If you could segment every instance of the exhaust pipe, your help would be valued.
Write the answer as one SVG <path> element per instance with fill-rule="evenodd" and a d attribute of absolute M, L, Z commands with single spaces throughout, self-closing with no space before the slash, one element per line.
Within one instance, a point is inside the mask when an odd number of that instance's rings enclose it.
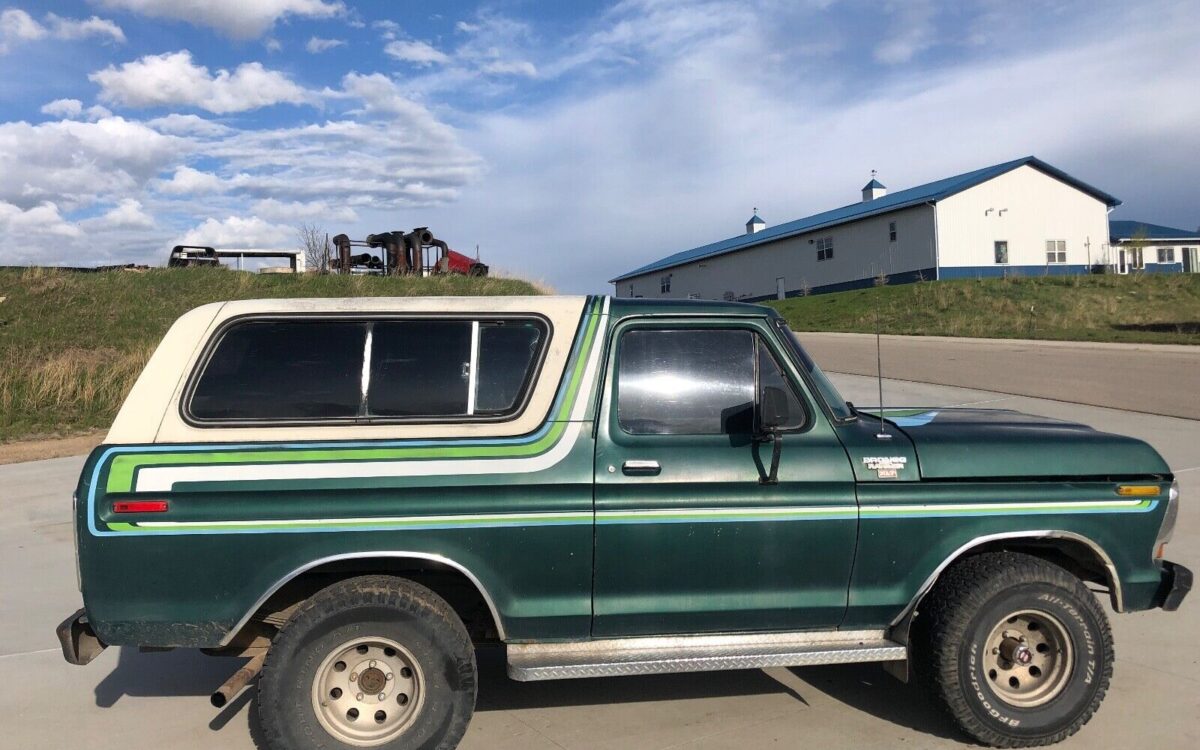
<path fill-rule="evenodd" d="M 237 671 L 210 696 L 210 702 L 216 708 L 222 708 L 245 687 L 247 683 L 260 673 L 265 660 L 266 654 L 265 652 L 254 657 Z"/>

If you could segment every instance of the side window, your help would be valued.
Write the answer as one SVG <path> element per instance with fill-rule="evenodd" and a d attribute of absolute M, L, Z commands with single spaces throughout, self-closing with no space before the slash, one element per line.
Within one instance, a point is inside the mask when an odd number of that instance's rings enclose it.
<path fill-rule="evenodd" d="M 196 422 L 223 423 L 244 421 L 288 423 L 346 419 L 364 422 L 446 417 L 493 419 L 514 414 L 523 406 L 550 334 L 546 324 L 537 318 L 495 320 L 413 319 L 394 320 L 253 320 L 235 324 L 224 332 L 195 381 L 185 414 Z"/>
<path fill-rule="evenodd" d="M 623 334 L 619 342 L 617 376 L 617 416 L 620 427 L 628 433 L 637 435 L 666 434 L 713 435 L 752 432 L 753 421 L 755 352 L 753 332 L 743 330 L 635 330 Z"/>
<path fill-rule="evenodd" d="M 790 420 L 783 429 L 795 429 L 805 425 L 806 413 L 801 401 L 777 360 L 756 334 L 746 330 L 722 329 L 697 330 L 635 329 L 623 334 L 619 343 L 617 373 L 617 419 L 622 430 L 633 435 L 673 434 L 694 435 L 749 434 L 754 430 L 755 389 L 770 387 L 781 389 L 787 394 Z"/>
<path fill-rule="evenodd" d="M 195 386 L 190 404 L 191 416 L 198 420 L 296 420 L 350 418 L 358 416 L 361 404 L 361 374 L 367 326 L 363 322 L 256 321 L 236 325 L 223 335 Z"/>
<path fill-rule="evenodd" d="M 533 321 L 506 321 L 491 323 L 481 323 L 479 331 L 478 372 L 474 409 L 476 413 L 495 414 L 509 412 L 517 406 L 533 374 L 544 339 L 544 329 Z"/>
<path fill-rule="evenodd" d="M 407 320 L 374 323 L 372 334 L 369 384 L 367 394 L 367 416 L 388 417 L 468 415 L 468 389 L 470 376 L 472 323 L 468 321 L 441 321 Z"/>
<path fill-rule="evenodd" d="M 770 387 L 780 389 L 787 395 L 788 411 L 789 419 L 785 425 L 779 425 L 781 429 L 788 430 L 802 428 L 806 421 L 805 410 L 794 388 L 789 381 L 779 363 L 771 352 L 764 344 L 761 338 L 756 337 L 758 352 L 758 370 L 760 399 L 763 389 Z"/>

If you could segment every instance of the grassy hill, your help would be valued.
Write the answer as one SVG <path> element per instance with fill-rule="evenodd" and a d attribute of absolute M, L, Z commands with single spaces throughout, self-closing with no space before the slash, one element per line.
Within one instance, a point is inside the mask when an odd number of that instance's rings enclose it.
<path fill-rule="evenodd" d="M 1141 274 L 1056 277 L 1023 277 L 999 279 L 923 282 L 796 298 L 768 303 L 782 312 L 794 330 L 875 333 L 877 322 L 882 333 L 918 335 L 1187 344 L 1200 344 L 1200 274 Z"/>
<path fill-rule="evenodd" d="M 207 302 L 248 298 L 539 294 L 532 285 L 521 280 L 451 276 L 425 278 L 254 274 L 217 269 L 156 269 L 144 272 L 114 271 L 95 273 L 74 273 L 42 268 L 0 270 L 0 406 L 0 443 L 26 437 L 67 435 L 107 427 L 155 346 L 172 322 L 185 311 Z"/>

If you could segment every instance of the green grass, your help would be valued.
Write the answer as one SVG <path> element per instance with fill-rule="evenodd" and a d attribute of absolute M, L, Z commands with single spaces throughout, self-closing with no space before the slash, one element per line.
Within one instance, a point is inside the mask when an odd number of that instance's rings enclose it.
<path fill-rule="evenodd" d="M 95 273 L 75 273 L 43 268 L 0 269 L 0 382 L 0 442 L 33 437 L 65 436 L 107 427 L 151 353 L 171 323 L 188 309 L 213 301 L 251 298 L 539 294 L 529 282 L 511 279 L 444 276 L 430 278 L 253 274 L 217 269 L 156 269 L 144 272 L 114 271 Z"/>
<path fill-rule="evenodd" d="M 1179 344 L 1200 344 L 1200 274 L 1139 274 L 1056 277 L 1030 277 L 914 283 L 787 299 L 768 303 L 782 312 L 794 330 L 874 333 L 877 325 L 882 332 L 892 334 Z"/>

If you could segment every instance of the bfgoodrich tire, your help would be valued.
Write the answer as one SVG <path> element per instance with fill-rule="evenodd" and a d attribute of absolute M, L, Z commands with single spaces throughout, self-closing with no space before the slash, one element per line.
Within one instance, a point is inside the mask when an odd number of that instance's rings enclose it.
<path fill-rule="evenodd" d="M 1056 743 L 1075 733 L 1091 718 L 1104 697 L 1112 675 L 1113 649 L 1110 625 L 1094 594 L 1065 569 L 1029 555 L 1005 552 L 976 555 L 947 570 L 921 607 L 914 625 L 914 665 L 918 678 L 965 732 L 980 742 L 995 747 L 1028 747 Z"/>
<path fill-rule="evenodd" d="M 343 581 L 324 589 L 305 602 L 289 620 L 271 646 L 259 684 L 259 720 L 262 737 L 270 750 L 327 750 L 369 747 L 390 750 L 451 750 L 458 745 L 473 714 L 478 679 L 473 647 L 465 627 L 449 605 L 433 592 L 408 580 L 385 576 L 366 576 Z"/>

